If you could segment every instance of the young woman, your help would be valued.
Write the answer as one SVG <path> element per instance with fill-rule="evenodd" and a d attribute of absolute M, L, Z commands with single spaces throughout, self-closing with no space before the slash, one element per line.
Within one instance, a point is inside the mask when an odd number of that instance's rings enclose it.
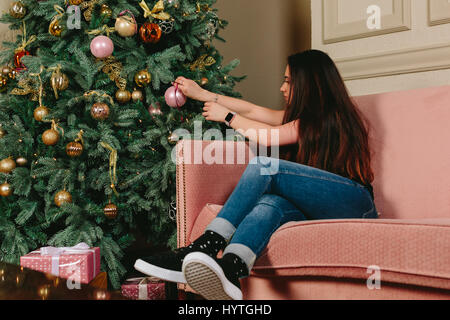
<path fill-rule="evenodd" d="M 282 225 L 288 222 L 315 219 L 333 219 L 378 218 L 372 187 L 373 175 L 370 164 L 370 154 L 366 121 L 359 112 L 350 98 L 343 81 L 334 63 L 326 53 L 316 50 L 309 50 L 289 57 L 283 84 L 280 90 L 283 94 L 286 102 L 286 110 L 278 111 L 254 105 L 245 101 L 212 93 L 204 90 L 193 81 L 182 77 L 176 79 L 180 89 L 190 98 L 205 102 L 203 115 L 207 120 L 225 122 L 234 129 L 244 133 L 248 139 L 272 147 L 271 134 L 260 135 L 256 129 L 279 130 L 279 144 L 282 148 L 280 159 L 265 157 L 256 157 L 249 163 L 238 184 L 215 219 L 211 222 L 202 236 L 187 247 L 160 255 L 136 260 L 135 268 L 144 273 L 170 281 L 187 283 L 206 299 L 242 299 L 239 279 L 248 276 L 256 260 L 268 243 L 272 234 Z M 277 161 L 277 172 L 271 175 L 262 174 L 262 170 L 271 166 L 271 161 Z M 222 258 L 218 259 L 217 254 L 224 249 Z"/>

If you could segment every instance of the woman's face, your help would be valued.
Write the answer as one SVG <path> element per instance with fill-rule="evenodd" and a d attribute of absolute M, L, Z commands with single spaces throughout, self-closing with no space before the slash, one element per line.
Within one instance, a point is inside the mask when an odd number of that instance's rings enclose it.
<path fill-rule="evenodd" d="M 291 82 L 289 66 L 287 66 L 285 72 L 283 85 L 281 86 L 280 90 L 283 94 L 285 100 L 287 105 L 289 103 L 290 87 L 290 82 Z"/>

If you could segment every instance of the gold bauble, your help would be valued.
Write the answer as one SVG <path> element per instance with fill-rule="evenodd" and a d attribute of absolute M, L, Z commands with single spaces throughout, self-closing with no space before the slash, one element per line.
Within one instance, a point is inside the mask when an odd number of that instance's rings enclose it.
<path fill-rule="evenodd" d="M 21 166 L 25 166 L 28 162 L 28 160 L 27 159 L 23 157 L 20 157 L 16 159 L 16 161 L 17 165 Z"/>
<path fill-rule="evenodd" d="M 6 89 L 7 83 L 8 78 L 6 76 L 0 75 L 0 90 Z"/>
<path fill-rule="evenodd" d="M 83 152 L 83 146 L 81 143 L 77 142 L 71 142 L 67 144 L 66 149 L 66 154 L 71 157 L 76 157 L 80 156 Z"/>
<path fill-rule="evenodd" d="M 72 203 L 72 197 L 70 193 L 64 190 L 63 190 L 61 191 L 60 191 L 55 195 L 54 200 L 55 204 L 59 207 L 61 207 L 62 204 L 67 203 Z"/>
<path fill-rule="evenodd" d="M 0 161 L 0 172 L 4 173 L 8 173 L 7 174 L 14 170 L 16 168 L 16 164 L 14 160 L 10 158 L 7 158 Z"/>
<path fill-rule="evenodd" d="M 42 139 L 45 145 L 46 144 L 47 146 L 51 146 L 56 144 L 59 140 L 59 132 L 53 129 L 48 129 L 50 130 L 46 130 L 42 135 Z"/>
<path fill-rule="evenodd" d="M 43 121 L 44 117 L 48 115 L 50 110 L 47 107 L 43 106 L 38 106 L 34 111 L 34 117 L 36 121 Z"/>
<path fill-rule="evenodd" d="M 10 73 L 9 72 L 8 77 L 11 79 L 15 79 L 15 78 L 17 74 L 17 73 L 16 69 L 12 69 Z"/>
<path fill-rule="evenodd" d="M 151 76 L 148 70 L 145 69 L 140 71 L 135 75 L 135 80 L 136 84 L 140 87 L 145 87 L 149 85 L 151 81 Z"/>
<path fill-rule="evenodd" d="M 49 26 L 49 30 L 48 30 L 50 34 L 56 37 L 60 37 L 63 30 L 63 28 L 59 22 L 59 20 L 58 19 L 54 19 L 50 24 Z"/>
<path fill-rule="evenodd" d="M 108 118 L 110 113 L 110 110 L 107 104 L 100 102 L 98 102 L 93 105 L 91 109 L 91 115 L 94 119 L 99 120 L 104 120 Z"/>
<path fill-rule="evenodd" d="M 52 88 L 58 90 L 58 91 L 62 91 L 67 89 L 69 85 L 69 80 L 66 74 L 59 72 L 52 75 L 51 80 L 51 84 Z"/>
<path fill-rule="evenodd" d="M 135 102 L 139 101 L 143 101 L 143 92 L 140 90 L 134 90 L 132 93 L 132 100 Z"/>
<path fill-rule="evenodd" d="M 101 16 L 110 17 L 112 16 L 112 11 L 106 4 L 102 4 L 100 12 Z"/>
<path fill-rule="evenodd" d="M 168 139 L 169 144 L 175 145 L 178 141 L 179 140 L 179 136 L 175 133 L 171 133 L 168 138 Z"/>
<path fill-rule="evenodd" d="M 19 1 L 11 3 L 11 4 L 9 12 L 11 16 L 17 19 L 21 19 L 26 15 L 27 11 L 26 7 Z"/>
<path fill-rule="evenodd" d="M 4 129 L 0 128 L 0 139 L 4 137 L 6 135 L 6 131 Z"/>
<path fill-rule="evenodd" d="M 79 5 L 85 0 L 69 0 L 69 3 L 72 5 Z"/>
<path fill-rule="evenodd" d="M 111 204 L 106 205 L 104 209 L 104 213 L 107 218 L 109 219 L 113 219 L 117 217 L 118 212 L 118 208 L 115 204 L 109 203 Z"/>
<path fill-rule="evenodd" d="M 125 37 L 130 37 L 134 36 L 137 32 L 137 25 L 136 23 L 131 17 L 127 16 L 121 16 L 116 19 L 115 28 L 115 29 L 120 36 Z"/>
<path fill-rule="evenodd" d="M 128 90 L 124 89 L 120 89 L 116 92 L 115 96 L 116 100 L 120 103 L 123 104 L 129 102 L 131 99 L 131 94 Z"/>
<path fill-rule="evenodd" d="M 4 197 L 8 197 L 13 194 L 12 193 L 13 191 L 11 185 L 8 183 L 6 182 L 0 185 L 0 196 Z"/>

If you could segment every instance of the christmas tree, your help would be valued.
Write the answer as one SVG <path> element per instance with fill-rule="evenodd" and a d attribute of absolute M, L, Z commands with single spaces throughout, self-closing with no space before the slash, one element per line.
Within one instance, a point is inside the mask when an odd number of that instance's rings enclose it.
<path fill-rule="evenodd" d="M 9 24 L 11 30 L 21 30 L 16 42 L 4 42 L 0 57 L 0 194 L 0 260 L 19 264 L 19 257 L 41 246 L 72 246 L 80 242 L 101 248 L 102 271 L 106 271 L 114 288 L 118 288 L 126 272 L 123 261 L 125 252 L 136 240 L 136 234 L 143 234 L 150 244 L 174 247 L 176 243 L 175 202 L 175 164 L 170 157 L 177 140 L 173 130 L 181 128 L 194 133 L 194 121 L 201 121 L 203 130 L 215 128 L 225 132 L 223 124 L 207 121 L 201 116 L 203 103 L 189 100 L 184 104 L 172 97 L 180 92 L 171 84 L 179 75 L 195 80 L 207 90 L 235 97 L 241 96 L 232 89 L 241 78 L 229 74 L 240 63 L 236 60 L 222 66 L 223 58 L 213 45 L 213 39 L 224 41 L 218 34 L 227 24 L 213 7 L 215 0 L 20 0 L 12 3 L 10 10 L 2 15 L 0 22 Z"/>

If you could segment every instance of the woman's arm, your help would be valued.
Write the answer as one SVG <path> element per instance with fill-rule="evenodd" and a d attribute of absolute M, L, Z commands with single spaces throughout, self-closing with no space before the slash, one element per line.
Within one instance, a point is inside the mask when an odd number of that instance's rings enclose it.
<path fill-rule="evenodd" d="M 259 106 L 249 102 L 239 99 L 222 95 L 216 94 L 205 90 L 204 97 L 204 102 L 212 101 L 220 104 L 244 117 L 253 120 L 275 126 L 282 124 L 285 112 L 284 110 L 273 110 L 269 108 Z"/>
<path fill-rule="evenodd" d="M 298 130 L 299 120 L 293 121 L 283 125 L 274 126 L 252 120 L 238 114 L 236 114 L 230 125 L 233 129 L 242 134 L 250 140 L 267 147 L 288 145 L 298 143 L 299 139 Z"/>
<path fill-rule="evenodd" d="M 287 145 L 297 143 L 299 142 L 298 130 L 299 120 L 293 121 L 283 125 L 275 126 L 249 119 L 241 115 L 236 114 L 230 125 L 232 128 L 249 139 L 267 147 L 279 145 Z M 231 110 L 220 104 L 212 102 L 207 102 L 205 105 L 203 115 L 207 121 L 225 122 L 225 117 Z"/>
<path fill-rule="evenodd" d="M 178 77 L 175 82 L 179 85 L 181 91 L 190 98 L 204 102 L 213 102 L 218 103 L 235 112 L 249 119 L 272 125 L 281 125 L 284 117 L 285 111 L 283 110 L 273 110 L 269 108 L 258 106 L 252 103 L 239 99 L 213 93 L 201 88 L 195 81 L 182 77 Z"/>

